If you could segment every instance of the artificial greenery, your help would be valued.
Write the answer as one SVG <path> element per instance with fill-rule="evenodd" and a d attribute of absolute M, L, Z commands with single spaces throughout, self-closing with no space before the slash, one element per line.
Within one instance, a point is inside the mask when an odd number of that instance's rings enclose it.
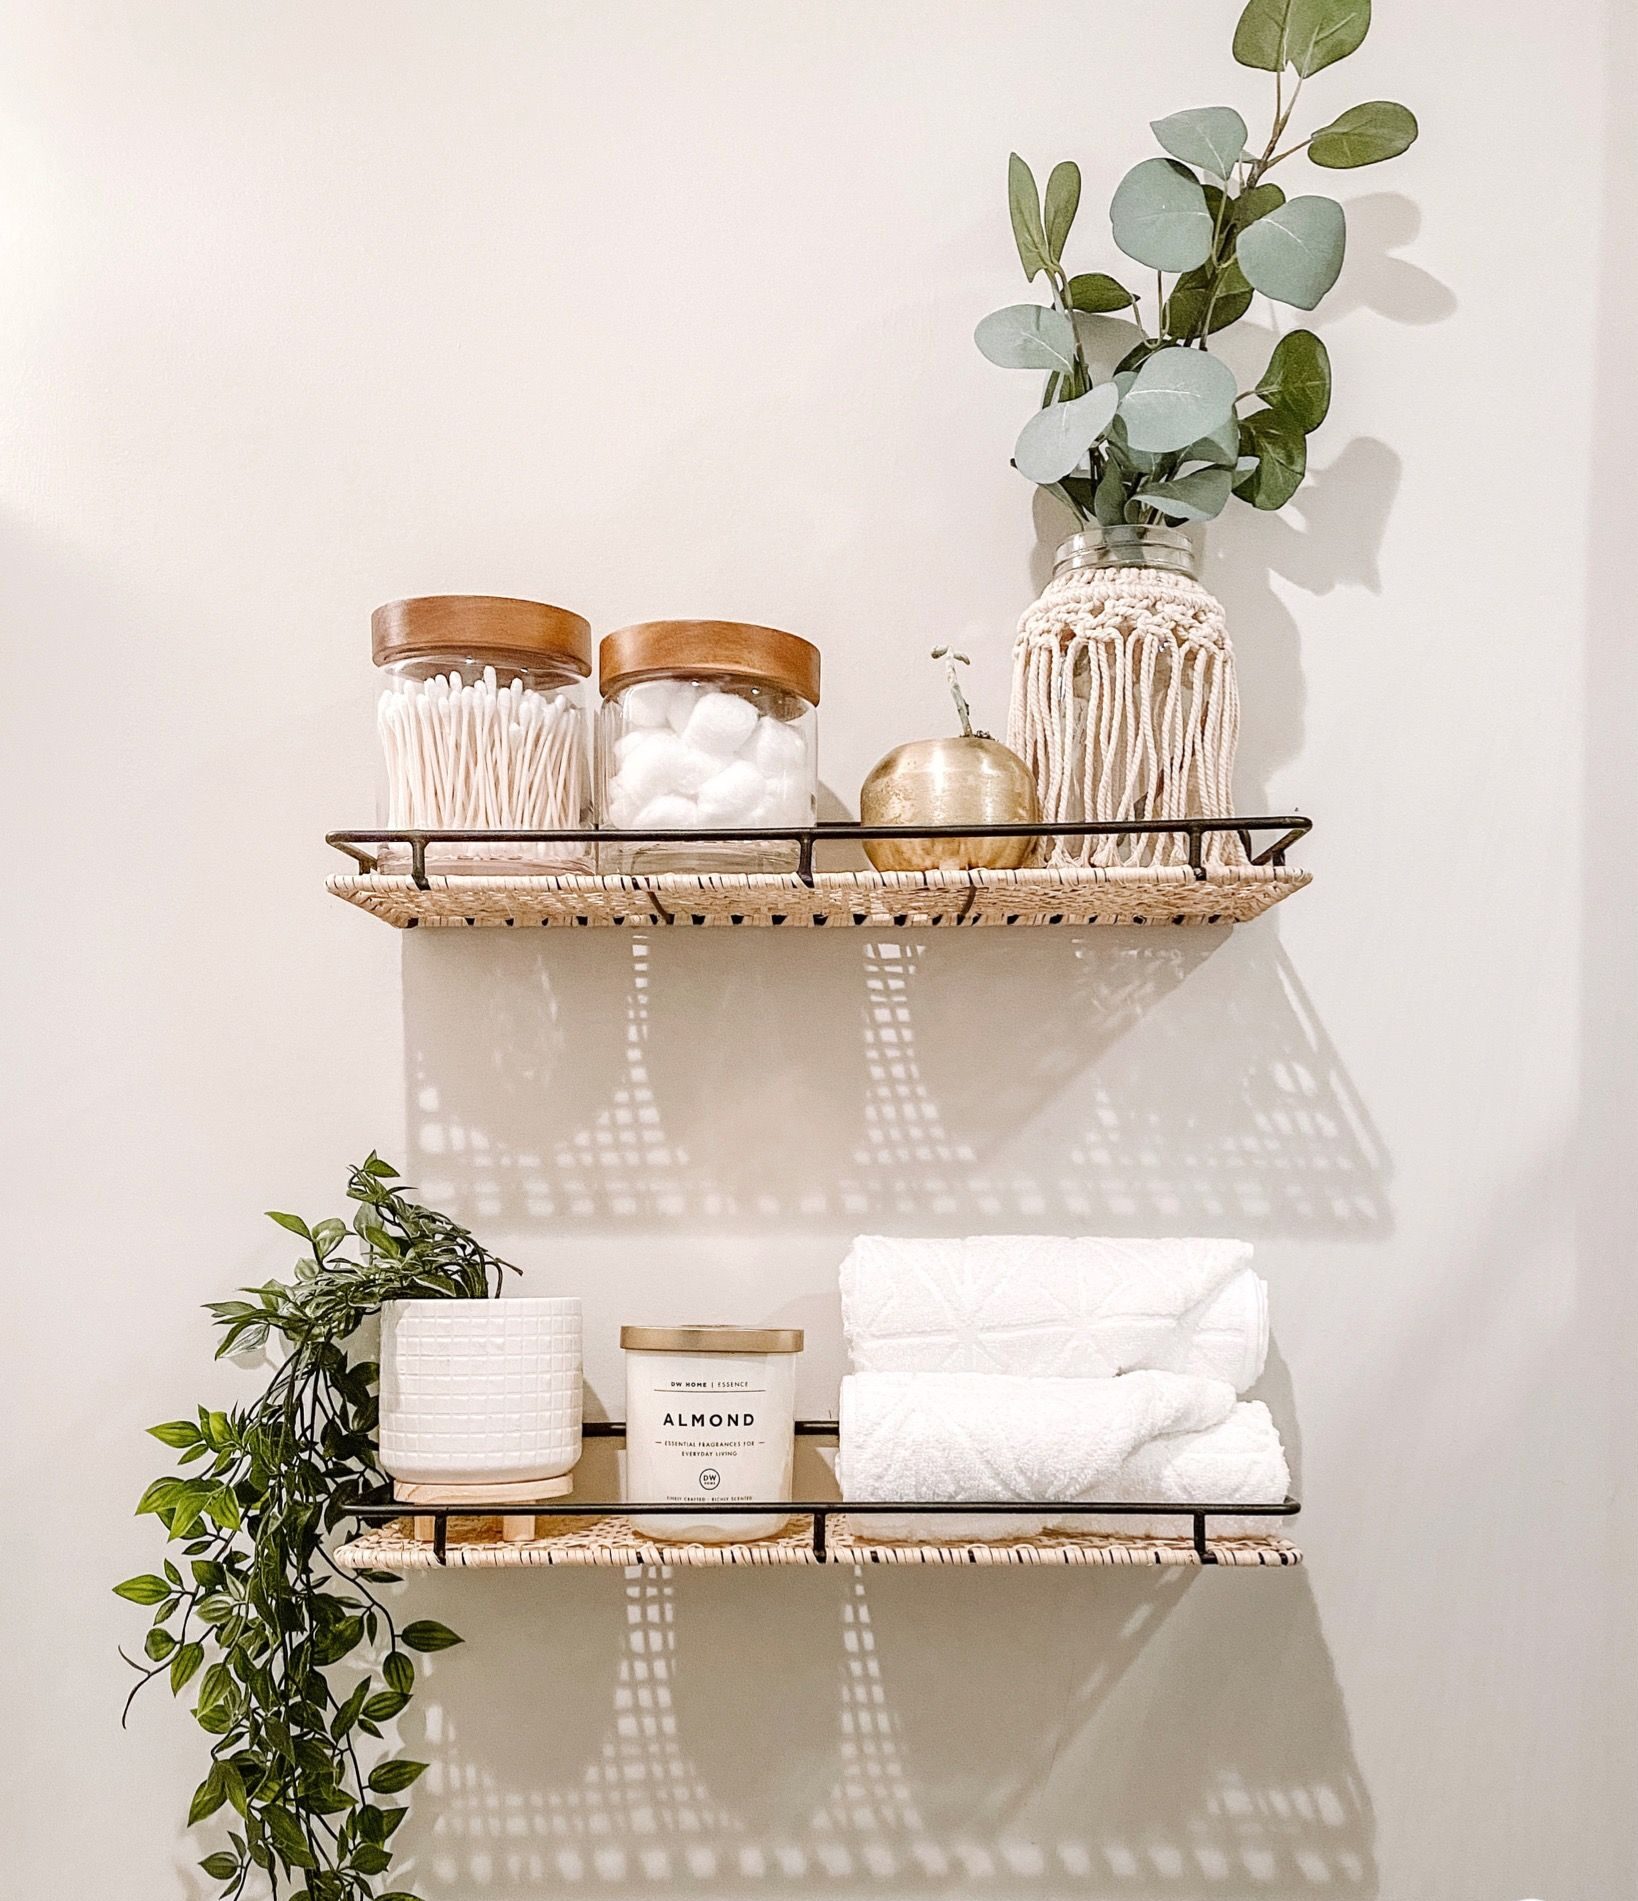
<path fill-rule="evenodd" d="M 1255 389 L 1246 392 L 1206 341 L 1245 316 L 1256 292 L 1302 310 L 1313 310 L 1337 280 L 1345 254 L 1345 212 L 1327 195 L 1288 196 L 1268 174 L 1301 153 L 1321 169 L 1349 169 L 1394 158 L 1413 144 L 1419 128 L 1408 108 L 1386 100 L 1357 105 L 1303 138 L 1288 133 L 1305 81 L 1358 49 L 1370 24 L 1370 0 L 1250 0 L 1238 22 L 1232 49 L 1239 64 L 1273 74 L 1272 129 L 1255 151 L 1243 117 L 1228 105 L 1197 108 L 1152 123 L 1164 156 L 1143 160 L 1121 180 L 1109 208 L 1114 242 L 1126 256 L 1154 272 L 1152 322 L 1139 293 L 1104 271 L 1069 275 L 1062 258 L 1081 198 L 1080 169 L 1070 160 L 1054 166 L 1042 198 L 1028 164 L 1014 153 L 1008 173 L 1014 239 L 1028 280 L 1044 275 L 1053 302 L 1010 306 L 983 319 L 975 335 L 983 355 L 1003 367 L 1046 371 L 1043 401 L 1018 438 L 1013 461 L 1021 472 L 1062 499 L 1082 522 L 1147 524 L 1215 518 L 1233 495 L 1262 510 L 1289 502 L 1306 474 L 1306 439 L 1329 411 L 1332 376 L 1324 343 L 1305 328 L 1280 338 Z M 1100 377 L 1097 332 L 1110 315 L 1129 319 L 1142 333 Z"/>
<path fill-rule="evenodd" d="M 240 1290 L 250 1298 L 209 1304 L 221 1336 L 216 1358 L 282 1343 L 283 1352 L 260 1395 L 242 1409 L 208 1410 L 149 1429 L 178 1455 L 182 1472 L 150 1484 L 136 1510 L 159 1518 L 182 1560 L 116 1586 L 117 1595 L 154 1610 L 131 1698 L 152 1678 L 166 1673 L 174 1696 L 196 1684 L 193 1715 L 211 1739 L 210 1767 L 191 1800 L 189 1825 L 226 1811 L 229 1841 L 200 1864 L 230 1898 L 242 1896 L 261 1871 L 270 1892 L 315 1901 L 354 1901 L 372 1894 L 391 1861 L 390 1842 L 407 1809 L 376 1798 L 401 1795 L 426 1765 L 393 1755 L 366 1766 L 362 1753 L 408 1705 L 416 1676 L 410 1652 L 437 1651 L 461 1640 L 430 1619 L 399 1627 L 373 1586 L 399 1581 L 387 1572 L 343 1576 L 327 1554 L 326 1537 L 348 1514 L 348 1501 L 379 1502 L 391 1497 L 375 1451 L 378 1366 L 352 1354 L 361 1325 L 391 1299 L 482 1298 L 499 1293 L 506 1266 L 456 1223 L 406 1197 L 394 1170 L 373 1154 L 350 1172 L 348 1196 L 358 1207 L 351 1223 L 274 1213 L 269 1218 L 307 1244 L 290 1280 Z"/>

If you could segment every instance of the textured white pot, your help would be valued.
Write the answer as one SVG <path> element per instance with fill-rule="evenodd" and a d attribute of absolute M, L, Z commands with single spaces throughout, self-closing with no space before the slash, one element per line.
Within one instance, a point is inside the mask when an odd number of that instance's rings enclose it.
<path fill-rule="evenodd" d="M 495 1300 L 445 1299 L 388 1302 L 382 1312 L 379 1443 L 382 1466 L 396 1480 L 419 1484 L 460 1486 L 544 1480 L 570 1472 L 580 1456 L 583 1388 L 581 1303 L 578 1299 L 521 1297 Z"/>

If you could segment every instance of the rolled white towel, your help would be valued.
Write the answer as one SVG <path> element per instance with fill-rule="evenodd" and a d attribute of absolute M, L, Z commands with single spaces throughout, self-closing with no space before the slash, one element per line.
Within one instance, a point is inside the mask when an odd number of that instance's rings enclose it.
<path fill-rule="evenodd" d="M 932 1371 L 1051 1376 L 1110 1376 L 1143 1368 L 1225 1381 L 1242 1393 L 1261 1376 L 1268 1338 L 1266 1284 L 1250 1269 L 1251 1246 L 1243 1241 L 1202 1238 L 1153 1239 L 1023 1236 L 924 1239 L 863 1235 L 854 1240 L 840 1270 L 844 1327 L 853 1368 L 859 1372 Z"/>
<path fill-rule="evenodd" d="M 1112 1489 L 1135 1453 L 1178 1434 L 1200 1434 L 1228 1418 L 1236 1402 L 1228 1383 L 1161 1372 L 1141 1371 L 1109 1379 L 1040 1378 L 960 1373 L 861 1373 L 842 1380 L 837 1475 L 843 1497 L 865 1501 L 1060 1501 L 1117 1499 Z M 976 1539 L 1032 1535 L 1049 1521 L 1049 1515 L 908 1515 L 864 1514 L 858 1529 L 882 1538 Z"/>
<path fill-rule="evenodd" d="M 1148 1442 L 1132 1453 L 1122 1467 L 1114 1490 L 1105 1495 L 1110 1501 L 1198 1504 L 1280 1503 L 1290 1492 L 1290 1473 L 1282 1441 L 1266 1404 L 1242 1401 L 1218 1424 L 1198 1432 Z M 1055 1528 L 1093 1530 L 1130 1535 L 1185 1536 L 1191 1528 L 1186 1520 L 1170 1516 L 1125 1515 L 1090 1516 L 1053 1520 Z M 1213 1536 L 1269 1536 L 1277 1534 L 1280 1522 L 1265 1516 L 1212 1518 L 1207 1529 Z"/>

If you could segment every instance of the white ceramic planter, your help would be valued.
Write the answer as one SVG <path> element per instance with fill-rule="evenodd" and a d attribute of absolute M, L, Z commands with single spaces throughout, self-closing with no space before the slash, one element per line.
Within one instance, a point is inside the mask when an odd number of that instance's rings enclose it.
<path fill-rule="evenodd" d="M 583 1388 L 581 1302 L 575 1298 L 510 1297 L 497 1300 L 437 1299 L 386 1303 L 382 1316 L 379 1444 L 382 1467 L 400 1483 L 434 1486 L 514 1485 L 560 1477 L 572 1469 L 580 1456 Z"/>

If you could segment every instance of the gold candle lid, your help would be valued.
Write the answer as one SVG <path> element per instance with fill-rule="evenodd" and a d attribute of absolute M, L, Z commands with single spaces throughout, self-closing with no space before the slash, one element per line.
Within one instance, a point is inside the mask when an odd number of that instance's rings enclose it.
<path fill-rule="evenodd" d="M 767 1328 L 722 1324 L 661 1327 L 623 1326 L 619 1337 L 622 1348 L 638 1352 L 729 1353 L 795 1353 L 804 1349 L 803 1329 Z"/>

